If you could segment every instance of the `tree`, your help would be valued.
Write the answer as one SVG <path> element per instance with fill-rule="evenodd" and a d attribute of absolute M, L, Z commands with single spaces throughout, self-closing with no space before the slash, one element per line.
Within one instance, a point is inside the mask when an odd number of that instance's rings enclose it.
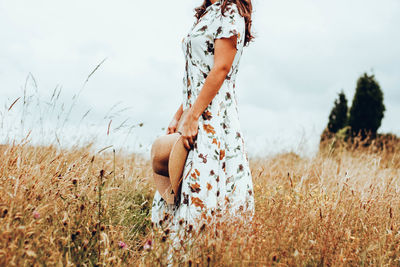
<path fill-rule="evenodd" d="M 381 125 L 381 122 L 384 116 L 385 107 L 383 101 L 383 93 L 378 83 L 375 79 L 374 75 L 369 76 L 365 72 L 364 75 L 359 78 L 357 82 L 357 87 L 350 110 L 349 123 L 353 135 L 361 134 L 364 139 L 369 134 L 376 135 L 377 131 Z"/>
<path fill-rule="evenodd" d="M 347 115 L 348 111 L 347 100 L 345 95 L 343 91 L 341 91 L 338 95 L 338 99 L 335 100 L 334 105 L 329 116 L 329 120 L 327 128 L 328 128 L 329 132 L 334 133 L 336 133 L 341 129 L 346 126 L 347 120 Z"/>

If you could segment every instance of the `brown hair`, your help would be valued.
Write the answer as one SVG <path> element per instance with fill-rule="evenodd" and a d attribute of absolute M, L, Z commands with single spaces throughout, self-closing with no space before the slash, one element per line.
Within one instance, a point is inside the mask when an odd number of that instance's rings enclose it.
<path fill-rule="evenodd" d="M 245 21 L 245 37 L 244 46 L 247 46 L 254 38 L 254 37 L 251 32 L 252 22 L 251 16 L 252 14 L 252 5 L 251 0 L 221 0 L 222 4 L 221 9 L 223 15 L 228 4 L 234 3 L 237 5 L 238 9 L 240 15 L 244 17 Z M 210 0 L 204 0 L 203 4 L 195 9 L 195 17 L 199 20 L 205 12 L 206 8 L 212 4 Z"/>

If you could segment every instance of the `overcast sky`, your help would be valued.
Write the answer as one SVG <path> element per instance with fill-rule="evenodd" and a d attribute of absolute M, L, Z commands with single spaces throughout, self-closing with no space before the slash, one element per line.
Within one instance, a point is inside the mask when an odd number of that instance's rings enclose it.
<path fill-rule="evenodd" d="M 67 103 L 81 88 L 88 75 L 99 62 L 106 60 L 90 79 L 74 108 L 73 124 L 90 109 L 86 120 L 96 122 L 99 138 L 106 138 L 110 116 L 104 119 L 115 103 L 121 114 L 120 122 L 126 117 L 131 125 L 143 122 L 143 127 L 134 129 L 128 143 L 142 144 L 142 150 L 148 151 L 151 141 L 163 132 L 182 100 L 182 80 L 184 69 L 184 58 L 181 49 L 181 40 L 194 22 L 193 9 L 200 4 L 201 0 L 105 1 L 94 0 L 76 1 L 38 0 L 34 1 L 0 0 L 0 97 L 6 108 L 22 93 L 22 88 L 29 73 L 35 77 L 41 99 L 48 99 L 57 85 L 62 86 L 61 100 Z M 380 131 L 400 134 L 400 0 L 338 0 L 332 1 L 310 0 L 253 0 L 254 10 L 253 28 L 256 39 L 244 50 L 237 79 L 237 88 L 240 120 L 249 155 L 264 152 L 269 153 L 299 148 L 299 144 L 305 144 L 306 149 L 312 151 L 317 147 L 319 136 L 326 124 L 328 116 L 338 92 L 343 89 L 350 103 L 353 97 L 357 79 L 365 72 L 374 73 L 383 90 L 387 110 Z M 21 111 L 22 102 L 18 101 L 12 111 Z M 115 117 L 110 126 L 111 133 L 118 125 Z M 31 81 L 27 87 L 29 92 L 35 92 Z"/>

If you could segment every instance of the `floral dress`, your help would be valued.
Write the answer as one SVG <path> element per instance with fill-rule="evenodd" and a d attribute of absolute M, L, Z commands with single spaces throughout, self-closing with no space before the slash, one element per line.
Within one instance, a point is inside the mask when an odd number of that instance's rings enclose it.
<path fill-rule="evenodd" d="M 228 211 L 230 215 L 238 216 L 239 212 L 247 212 L 252 217 L 254 213 L 254 198 L 252 178 L 242 133 L 239 122 L 235 84 L 236 75 L 238 71 L 239 63 L 243 51 L 245 32 L 245 20 L 239 13 L 236 4 L 228 4 L 223 16 L 221 12 L 221 0 L 209 5 L 203 15 L 182 40 L 182 49 L 186 60 L 185 73 L 183 79 L 183 109 L 191 107 L 194 103 L 214 63 L 214 40 L 220 38 L 227 38 L 237 34 L 237 52 L 231 68 L 218 92 L 199 118 L 199 125 L 197 137 L 194 142 L 193 148 L 189 151 L 183 172 L 183 179 L 180 194 L 177 204 L 168 205 L 162 198 L 157 190 L 153 199 L 151 219 L 154 225 L 160 227 L 167 227 L 172 231 L 188 227 L 201 227 L 199 223 L 210 223 L 216 219 L 215 213 Z"/>

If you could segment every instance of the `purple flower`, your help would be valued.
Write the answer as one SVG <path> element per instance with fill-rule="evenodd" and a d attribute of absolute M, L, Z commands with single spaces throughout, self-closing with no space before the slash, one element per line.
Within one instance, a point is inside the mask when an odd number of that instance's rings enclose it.
<path fill-rule="evenodd" d="M 143 245 L 144 250 L 151 250 L 152 248 L 152 242 L 149 238 L 149 240 L 147 240 L 144 246 Z"/>
<path fill-rule="evenodd" d="M 35 211 L 33 212 L 33 216 L 35 219 L 39 219 L 40 215 L 37 211 Z"/>
<path fill-rule="evenodd" d="M 122 242 L 124 241 L 120 241 L 119 240 L 118 245 L 121 249 L 127 249 L 127 247 L 126 243 Z"/>

